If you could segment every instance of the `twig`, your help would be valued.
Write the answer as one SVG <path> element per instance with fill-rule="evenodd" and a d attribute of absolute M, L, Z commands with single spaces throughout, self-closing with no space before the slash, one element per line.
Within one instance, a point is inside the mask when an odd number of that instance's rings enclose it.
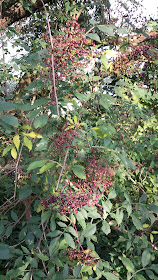
<path fill-rule="evenodd" d="M 64 160 L 62 168 L 59 176 L 56 188 L 56 192 L 58 189 L 59 185 L 61 177 L 62 177 L 63 171 L 65 167 L 66 162 L 70 147 L 70 145 L 67 149 Z"/>
<path fill-rule="evenodd" d="M 18 157 L 15 168 L 15 177 L 14 186 L 15 184 L 14 191 L 14 200 L 16 196 L 17 182 L 18 169 L 19 163 L 21 156 L 22 151 L 24 144 L 25 143 L 22 143 Z"/>
<path fill-rule="evenodd" d="M 53 42 L 51 33 L 51 29 L 50 25 L 47 11 L 44 3 L 43 0 L 41 0 L 42 3 L 45 11 L 47 22 L 49 34 L 52 51 L 51 56 L 52 75 L 52 88 L 50 93 L 50 97 L 51 97 L 53 93 L 55 98 L 56 103 L 57 113 L 58 117 L 60 117 L 58 102 L 58 100 L 56 90 L 55 76 L 54 63 L 54 58 L 53 51 L 54 47 L 53 46 Z"/>

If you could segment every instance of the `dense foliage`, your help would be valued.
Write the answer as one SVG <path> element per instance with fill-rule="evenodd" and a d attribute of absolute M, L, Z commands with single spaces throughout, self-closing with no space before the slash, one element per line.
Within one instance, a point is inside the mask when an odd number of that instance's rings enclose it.
<path fill-rule="evenodd" d="M 58 280 L 76 279 L 90 280 L 101 279 L 114 280 L 125 279 L 130 280 L 158 279 L 158 163 L 157 86 L 158 47 L 157 38 L 157 21 L 151 21 L 139 29 L 132 16 L 125 20 L 123 9 L 122 20 L 110 17 L 110 1 L 73 1 L 57 1 L 46 6 L 42 0 L 43 9 L 34 14 L 31 9 L 37 0 L 21 1 L 22 6 L 32 15 L 18 24 L 9 25 L 1 18 L 1 47 L 3 56 L 0 62 L 1 67 L 0 120 L 1 131 L 0 140 L 0 239 L 0 279 L 10 280 L 15 279 L 33 280 L 46 279 Z M 8 42 L 16 48 L 16 56 L 6 62 L 6 56 L 9 52 Z M 128 13 L 127 0 L 122 6 Z M 138 5 L 135 1 L 131 1 L 132 5 Z M 93 23 L 90 18 L 92 14 Z"/>

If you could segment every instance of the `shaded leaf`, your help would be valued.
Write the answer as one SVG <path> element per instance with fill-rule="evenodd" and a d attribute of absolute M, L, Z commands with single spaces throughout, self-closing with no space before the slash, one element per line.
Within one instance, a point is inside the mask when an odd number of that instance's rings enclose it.
<path fill-rule="evenodd" d="M 64 233 L 64 237 L 66 241 L 67 244 L 71 247 L 75 249 L 76 248 L 75 243 L 71 235 L 67 233 Z"/>
<path fill-rule="evenodd" d="M 81 179 L 86 179 L 86 176 L 84 171 L 84 167 L 80 165 L 74 165 L 72 168 L 73 171 L 76 176 Z"/>
<path fill-rule="evenodd" d="M 103 221 L 102 224 L 102 230 L 107 236 L 111 231 L 110 226 L 108 222 L 107 221 Z"/>
<path fill-rule="evenodd" d="M 120 258 L 123 264 L 129 272 L 134 273 L 135 269 L 133 263 L 132 262 L 129 258 L 121 257 Z"/>
<path fill-rule="evenodd" d="M 37 160 L 39 161 L 35 161 L 31 163 L 28 167 L 28 171 L 30 172 L 30 171 L 43 166 L 46 162 L 46 160 Z"/>
<path fill-rule="evenodd" d="M 21 200 L 27 198 L 29 195 L 30 197 L 30 195 L 32 192 L 32 187 L 30 186 L 25 186 L 20 190 L 19 195 L 19 199 Z"/>
<path fill-rule="evenodd" d="M 34 127 L 36 128 L 45 126 L 48 120 L 48 116 L 46 115 L 41 115 L 37 117 L 34 122 Z"/>
<path fill-rule="evenodd" d="M 147 249 L 143 252 L 141 260 L 143 267 L 146 267 L 149 263 L 151 258 L 151 254 L 150 253 Z"/>
<path fill-rule="evenodd" d="M 8 124 L 15 127 L 18 127 L 19 125 L 18 119 L 14 116 L 10 115 L 1 115 L 1 117 L 2 121 L 3 121 Z"/>

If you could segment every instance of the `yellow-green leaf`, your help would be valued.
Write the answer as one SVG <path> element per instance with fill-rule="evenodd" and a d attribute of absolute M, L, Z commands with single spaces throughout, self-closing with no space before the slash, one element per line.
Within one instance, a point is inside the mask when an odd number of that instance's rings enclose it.
<path fill-rule="evenodd" d="M 11 150 L 11 154 L 14 159 L 18 158 L 17 157 L 17 152 L 14 146 Z"/>
<path fill-rule="evenodd" d="M 43 138 L 42 135 L 39 134 L 32 131 L 33 132 L 27 133 L 24 134 L 24 135 L 29 137 L 32 138 Z"/>
<path fill-rule="evenodd" d="M 2 157 L 3 156 L 5 156 L 8 152 L 9 151 L 11 150 L 13 146 L 11 145 L 9 146 L 7 146 L 3 151 Z"/>
<path fill-rule="evenodd" d="M 24 138 L 24 144 L 29 150 L 30 152 L 32 149 L 32 144 L 31 140 L 29 140 L 25 135 Z"/>
<path fill-rule="evenodd" d="M 20 144 L 20 140 L 19 135 L 15 135 L 13 139 L 13 142 L 18 152 Z"/>
<path fill-rule="evenodd" d="M 77 116 L 75 115 L 73 116 L 74 120 L 74 123 L 76 126 L 77 122 Z"/>

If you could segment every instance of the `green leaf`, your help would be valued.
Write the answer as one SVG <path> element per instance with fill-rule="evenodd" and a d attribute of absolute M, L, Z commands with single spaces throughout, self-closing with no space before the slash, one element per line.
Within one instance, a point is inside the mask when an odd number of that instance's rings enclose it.
<path fill-rule="evenodd" d="M 114 30 L 113 32 L 114 28 L 117 28 L 113 25 L 97 25 L 97 28 L 101 31 L 110 35 L 110 36 L 114 36 Z"/>
<path fill-rule="evenodd" d="M 0 259 L 3 260 L 10 259 L 11 257 L 10 253 L 9 248 L 6 244 L 2 243 L 0 245 Z"/>
<path fill-rule="evenodd" d="M 19 195 L 19 199 L 21 200 L 26 198 L 31 195 L 32 191 L 32 187 L 30 186 L 25 186 L 20 190 Z"/>
<path fill-rule="evenodd" d="M 71 235 L 67 233 L 64 233 L 64 237 L 66 241 L 67 244 L 71 247 L 75 249 L 76 248 L 75 243 Z"/>
<path fill-rule="evenodd" d="M 46 211 L 42 213 L 41 219 L 41 223 L 44 224 L 50 217 L 50 211 Z"/>
<path fill-rule="evenodd" d="M 116 198 L 117 195 L 115 190 L 111 190 L 113 191 L 110 191 L 108 195 L 108 199 L 112 199 Z M 105 139 L 104 138 L 104 140 L 105 140 Z"/>
<path fill-rule="evenodd" d="M 105 276 L 107 280 L 119 280 L 119 277 L 114 275 L 115 274 L 113 274 L 109 272 L 104 272 L 103 274 L 104 278 Z"/>
<path fill-rule="evenodd" d="M 14 146 L 11 150 L 11 155 L 15 160 L 17 157 L 17 152 Z"/>
<path fill-rule="evenodd" d="M 117 211 L 115 215 L 115 219 L 116 219 L 118 225 L 120 225 L 122 222 L 124 214 L 122 210 L 117 209 Z"/>
<path fill-rule="evenodd" d="M 97 42 L 101 43 L 100 38 L 95 32 L 94 34 L 90 33 L 92 34 L 87 34 L 87 37 Z"/>
<path fill-rule="evenodd" d="M 107 236 L 111 231 L 110 226 L 108 222 L 107 221 L 103 221 L 102 224 L 102 230 Z"/>
<path fill-rule="evenodd" d="M 19 135 L 15 135 L 13 139 L 13 142 L 18 152 L 20 144 L 20 140 Z"/>
<path fill-rule="evenodd" d="M 86 227 L 85 219 L 81 212 L 77 212 L 79 213 L 75 214 L 78 221 L 82 228 L 85 229 Z"/>
<path fill-rule="evenodd" d="M 44 261 L 48 261 L 49 259 L 49 257 L 41 253 L 36 253 L 37 257 L 42 260 Z"/>
<path fill-rule="evenodd" d="M 143 252 L 141 260 L 143 267 L 146 267 L 149 263 L 151 258 L 151 254 L 150 253 L 147 249 Z"/>
<path fill-rule="evenodd" d="M 89 224 L 83 232 L 83 235 L 86 237 L 92 237 L 92 234 L 93 236 L 96 231 L 96 224 Z"/>
<path fill-rule="evenodd" d="M 32 149 L 32 144 L 31 140 L 29 140 L 25 135 L 24 138 L 24 144 L 29 150 L 30 152 Z"/>
<path fill-rule="evenodd" d="M 104 211 L 110 213 L 110 212 L 112 208 L 112 204 L 110 200 L 105 200 L 107 201 L 102 201 L 102 203 Z"/>
<path fill-rule="evenodd" d="M 41 174 L 50 169 L 54 164 L 53 162 L 49 163 L 48 163 L 41 167 L 38 173 L 36 174 Z"/>
<path fill-rule="evenodd" d="M 158 275 L 158 265 L 157 264 L 153 264 L 148 268 L 154 270 Z"/>
<path fill-rule="evenodd" d="M 8 152 L 9 151 L 14 147 L 11 145 L 9 146 L 7 146 L 3 151 L 2 157 L 3 156 L 5 156 Z"/>
<path fill-rule="evenodd" d="M 1 115 L 2 122 L 3 120 L 5 123 L 15 127 L 18 127 L 19 125 L 18 119 L 14 116 L 10 115 Z"/>
<path fill-rule="evenodd" d="M 78 236 L 76 231 L 71 225 L 70 227 L 69 225 L 68 230 L 73 236 L 77 237 Z"/>
<path fill-rule="evenodd" d="M 121 260 L 123 264 L 129 272 L 134 273 L 135 269 L 133 264 L 131 260 L 127 258 L 123 257 L 120 257 Z"/>
<path fill-rule="evenodd" d="M 18 219 L 18 217 L 16 213 L 12 210 L 11 213 L 11 218 L 15 221 L 19 220 Z"/>
<path fill-rule="evenodd" d="M 108 57 L 107 59 L 106 55 L 101 55 L 101 61 L 103 64 L 105 68 L 106 69 L 107 69 L 108 63 Z"/>
<path fill-rule="evenodd" d="M 64 266 L 63 272 L 63 276 L 64 280 L 66 278 L 68 278 L 69 270 L 69 269 L 67 262 Z"/>
<path fill-rule="evenodd" d="M 33 162 L 29 165 L 27 170 L 30 172 L 31 171 L 35 169 L 43 166 L 46 162 L 46 160 L 37 160 L 39 161 L 35 161 Z"/>
<path fill-rule="evenodd" d="M 35 128 L 42 127 L 46 125 L 48 120 L 48 116 L 46 115 L 41 115 L 37 117 L 34 122 L 34 126 Z"/>
<path fill-rule="evenodd" d="M 15 104 L 9 102 L 3 101 L 1 102 L 0 103 L 0 111 L 4 111 L 2 110 L 7 111 L 14 109 L 16 106 Z"/>
<path fill-rule="evenodd" d="M 81 265 L 80 263 L 78 266 L 73 269 L 73 274 L 75 278 L 79 278 L 78 277 L 81 271 L 82 266 Z"/>
<path fill-rule="evenodd" d="M 74 165 L 72 168 L 73 171 L 76 176 L 81 179 L 86 179 L 86 176 L 84 170 L 85 168 L 83 166 L 79 165 Z"/>
<path fill-rule="evenodd" d="M 134 277 L 135 280 L 146 280 L 146 278 L 141 274 L 136 274 Z"/>
<path fill-rule="evenodd" d="M 24 277 L 23 280 L 30 280 L 31 274 L 31 272 L 27 272 Z"/>
<path fill-rule="evenodd" d="M 143 229 L 143 226 L 140 220 L 134 215 L 132 215 L 132 219 L 133 223 L 135 226 L 137 230 Z"/>
<path fill-rule="evenodd" d="M 54 231 L 56 228 L 56 223 L 53 217 L 51 217 L 50 223 L 50 227 L 51 231 Z"/>
<path fill-rule="evenodd" d="M 152 205 L 149 205 L 149 208 L 152 212 L 157 213 L 158 213 L 158 206 L 154 204 L 150 204 Z"/>

